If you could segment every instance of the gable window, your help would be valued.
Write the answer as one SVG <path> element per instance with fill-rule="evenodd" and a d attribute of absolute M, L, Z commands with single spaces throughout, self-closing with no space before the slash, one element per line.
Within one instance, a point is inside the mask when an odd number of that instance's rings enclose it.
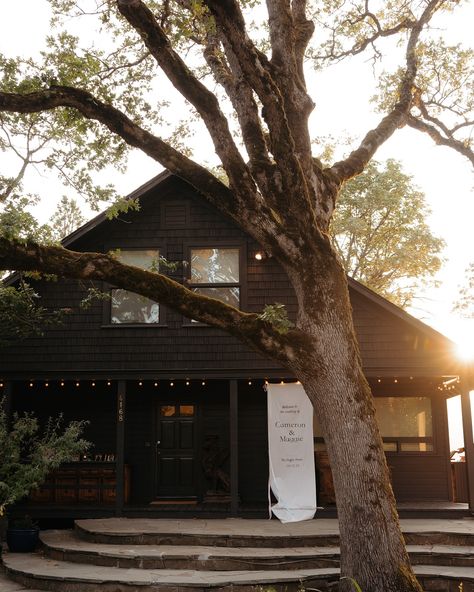
<path fill-rule="evenodd" d="M 431 402 L 430 397 L 373 397 L 376 410 L 376 417 L 384 443 L 384 451 L 389 452 L 403 452 L 424 453 L 433 451 L 433 424 Z"/>
<path fill-rule="evenodd" d="M 240 281 L 239 258 L 240 253 L 238 248 L 218 247 L 220 248 L 191 248 L 190 278 L 190 286 L 193 291 L 206 296 L 220 300 L 236 308 L 240 308 Z"/>
<path fill-rule="evenodd" d="M 160 311 L 158 303 L 141 295 L 122 289 L 111 289 L 111 324 L 159 324 L 160 320 Z M 156 269 L 159 258 L 159 250 L 121 250 L 117 256 L 121 262 L 130 265 L 146 270 Z"/>

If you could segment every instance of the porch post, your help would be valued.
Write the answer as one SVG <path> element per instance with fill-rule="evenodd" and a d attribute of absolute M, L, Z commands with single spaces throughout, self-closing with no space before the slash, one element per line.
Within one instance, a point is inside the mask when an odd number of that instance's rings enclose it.
<path fill-rule="evenodd" d="M 229 386 L 230 406 L 230 471 L 231 515 L 236 516 L 238 513 L 239 504 L 238 493 L 238 385 L 237 380 L 232 379 Z"/>
<path fill-rule="evenodd" d="M 117 405 L 116 428 L 116 492 L 115 515 L 121 517 L 123 510 L 125 493 L 124 478 L 124 456 L 125 434 L 125 418 L 126 396 L 126 381 L 120 380 L 117 384 Z"/>
<path fill-rule="evenodd" d="M 466 467 L 468 487 L 468 492 L 469 508 L 473 513 L 474 509 L 474 442 L 472 422 L 472 412 L 469 393 L 472 386 L 470 383 L 470 376 L 468 375 L 461 380 L 461 396 L 462 416 Z"/>

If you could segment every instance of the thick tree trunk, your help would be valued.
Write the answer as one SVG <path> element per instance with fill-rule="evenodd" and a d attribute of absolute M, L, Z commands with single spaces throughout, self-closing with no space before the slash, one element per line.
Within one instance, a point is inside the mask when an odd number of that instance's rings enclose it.
<path fill-rule="evenodd" d="M 294 369 L 312 402 L 323 433 L 333 473 L 341 537 L 341 575 L 356 580 L 363 592 L 420 592 L 421 588 L 412 572 L 399 525 L 397 512 L 381 438 L 376 421 L 371 391 L 362 371 L 361 362 L 354 331 L 345 275 L 337 263 L 324 271 L 324 291 L 314 286 L 313 294 L 325 294 L 314 307 L 314 298 L 308 298 L 308 285 L 301 286 L 298 324 L 313 335 L 314 349 L 307 359 L 295 360 Z M 341 590 L 354 590 L 349 579 L 340 583 Z"/>

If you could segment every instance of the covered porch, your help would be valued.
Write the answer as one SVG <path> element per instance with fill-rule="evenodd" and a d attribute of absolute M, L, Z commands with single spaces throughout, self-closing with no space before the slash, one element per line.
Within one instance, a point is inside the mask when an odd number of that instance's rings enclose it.
<path fill-rule="evenodd" d="M 230 378 L 213 375 L 135 376 L 94 377 L 85 375 L 54 377 L 36 376 L 28 380 L 3 380 L 0 388 L 11 412 L 31 410 L 44 419 L 63 411 L 65 419 L 89 419 L 86 437 L 95 445 L 89 454 L 60 470 L 25 502 L 32 514 L 44 520 L 109 516 L 265 516 L 267 512 L 267 483 L 268 473 L 265 381 L 292 381 L 291 377 L 268 373 Z M 473 508 L 473 437 L 468 382 L 457 376 L 397 376 L 380 374 L 369 377 L 377 408 L 382 414 L 382 434 L 399 511 L 406 516 L 464 515 Z M 463 427 L 466 450 L 465 475 L 469 486 L 465 504 L 455 498 L 449 451 L 446 399 L 460 394 L 463 404 Z M 319 516 L 336 516 L 334 493 L 331 489 L 330 466 L 316 424 L 314 438 L 317 479 Z M 416 416 L 407 427 L 403 414 Z"/>

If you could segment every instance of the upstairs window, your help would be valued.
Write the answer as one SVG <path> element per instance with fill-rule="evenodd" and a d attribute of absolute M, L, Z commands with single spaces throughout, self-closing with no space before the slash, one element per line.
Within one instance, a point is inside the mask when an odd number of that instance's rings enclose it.
<path fill-rule="evenodd" d="M 111 289 L 111 324 L 159 324 L 160 320 L 160 311 L 158 303 L 141 295 L 122 289 Z M 159 250 L 131 250 L 127 251 L 120 251 L 118 258 L 122 263 L 140 268 L 146 270 L 156 269 L 158 264 L 159 256 Z"/>
<path fill-rule="evenodd" d="M 240 282 L 239 259 L 239 248 L 195 248 L 191 249 L 190 280 L 190 286 L 193 291 L 206 296 L 220 300 L 236 308 L 240 308 Z"/>

